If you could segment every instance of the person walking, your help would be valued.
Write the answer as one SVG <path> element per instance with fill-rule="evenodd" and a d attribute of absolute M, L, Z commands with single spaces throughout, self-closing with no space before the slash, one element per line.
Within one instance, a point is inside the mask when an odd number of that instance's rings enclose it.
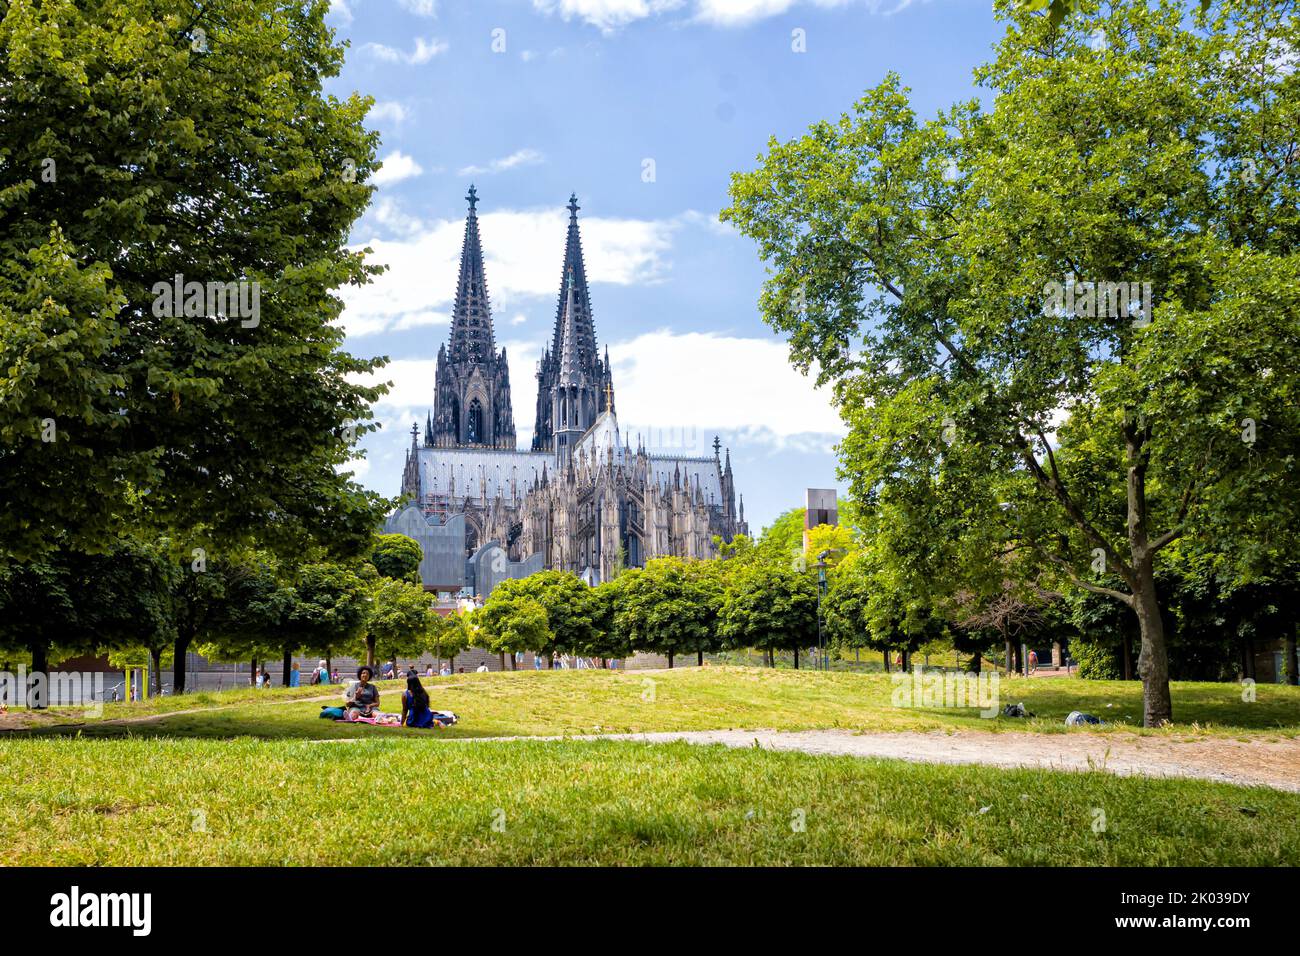
<path fill-rule="evenodd" d="M 295 661 L 292 665 L 289 677 L 289 686 L 295 688 L 300 686 L 300 671 L 299 664 Z"/>

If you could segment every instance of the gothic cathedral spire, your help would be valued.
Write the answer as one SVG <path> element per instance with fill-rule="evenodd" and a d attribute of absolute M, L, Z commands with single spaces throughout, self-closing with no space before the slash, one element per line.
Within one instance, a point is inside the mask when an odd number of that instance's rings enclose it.
<path fill-rule="evenodd" d="M 579 437 L 606 407 L 612 383 L 608 360 L 602 361 L 598 352 L 577 214 L 580 207 L 574 194 L 568 204 L 569 217 L 559 295 L 552 344 L 538 365 L 538 399 L 532 449 L 536 451 L 560 449 L 559 432 L 577 429 Z M 582 387 L 577 391 L 561 392 L 561 385 Z M 565 422 L 556 417 L 561 408 L 570 415 Z"/>
<path fill-rule="evenodd" d="M 479 198 L 472 184 L 467 195 L 468 209 L 452 317 L 449 347 L 439 348 L 435 385 L 435 411 L 425 442 L 440 447 L 479 447 L 514 449 L 515 439 L 506 350 L 496 351 L 476 206 Z"/>

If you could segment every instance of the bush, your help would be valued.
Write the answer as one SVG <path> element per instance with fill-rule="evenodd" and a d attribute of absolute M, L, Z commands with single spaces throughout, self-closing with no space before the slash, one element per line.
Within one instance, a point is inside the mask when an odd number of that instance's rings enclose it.
<path fill-rule="evenodd" d="M 1114 680 L 1122 678 L 1122 671 L 1118 656 L 1118 649 L 1098 640 L 1085 636 L 1076 636 L 1070 642 L 1070 655 L 1078 665 L 1078 676 L 1084 679 L 1103 680 Z"/>

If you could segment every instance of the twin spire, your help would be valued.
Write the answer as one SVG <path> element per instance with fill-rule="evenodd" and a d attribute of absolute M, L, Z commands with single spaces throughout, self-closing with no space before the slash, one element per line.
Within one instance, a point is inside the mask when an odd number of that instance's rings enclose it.
<path fill-rule="evenodd" d="M 483 362 L 494 352 L 494 337 L 476 208 L 478 199 L 475 187 L 471 184 L 467 198 L 469 209 L 467 216 L 453 314 L 451 334 L 451 357 Z"/>
<path fill-rule="evenodd" d="M 477 209 L 479 196 L 472 183 L 465 198 L 468 205 L 448 347 L 439 351 L 434 415 L 426 419 L 425 442 L 432 445 L 514 447 L 514 431 L 505 349 L 496 350 Z M 612 381 L 609 361 L 598 354 L 578 221 L 579 204 L 575 193 L 571 195 L 559 300 L 550 347 L 545 350 L 538 372 L 538 403 L 532 450 L 560 451 L 559 429 L 585 431 L 602 412 L 613 408 Z"/>

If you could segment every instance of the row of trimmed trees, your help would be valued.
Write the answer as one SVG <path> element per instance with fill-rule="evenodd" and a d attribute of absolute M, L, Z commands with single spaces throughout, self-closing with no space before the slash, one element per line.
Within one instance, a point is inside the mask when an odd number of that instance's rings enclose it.
<path fill-rule="evenodd" d="M 288 685 L 292 656 L 302 652 L 329 659 L 340 653 L 369 661 L 424 653 L 452 658 L 470 643 L 468 623 L 459 618 L 444 619 L 434 612 L 432 599 L 418 582 L 419 544 L 400 535 L 379 535 L 367 557 L 340 561 L 311 551 L 299 562 L 288 562 L 266 551 L 244 550 L 216 556 L 201 554 L 179 558 L 166 540 L 144 545 L 128 540 L 102 556 L 62 550 L 25 565 L 0 568 L 0 657 L 22 661 L 35 672 L 72 655 L 106 653 L 118 663 L 149 661 L 159 690 L 165 668 L 172 669 L 174 693 L 185 692 L 185 654 L 195 650 L 212 659 L 282 663 L 282 682 Z"/>
<path fill-rule="evenodd" d="M 651 560 L 645 567 L 625 570 L 614 580 L 590 588 L 572 574 L 549 570 L 500 584 L 472 617 L 476 643 L 505 657 L 528 651 L 551 658 L 562 652 L 610 660 L 643 651 L 665 655 L 671 668 L 679 656 L 692 655 L 701 663 L 705 654 L 735 648 L 798 652 L 816 642 L 816 583 L 809 573 L 786 565 L 759 560 L 689 560 L 667 557 Z"/>

